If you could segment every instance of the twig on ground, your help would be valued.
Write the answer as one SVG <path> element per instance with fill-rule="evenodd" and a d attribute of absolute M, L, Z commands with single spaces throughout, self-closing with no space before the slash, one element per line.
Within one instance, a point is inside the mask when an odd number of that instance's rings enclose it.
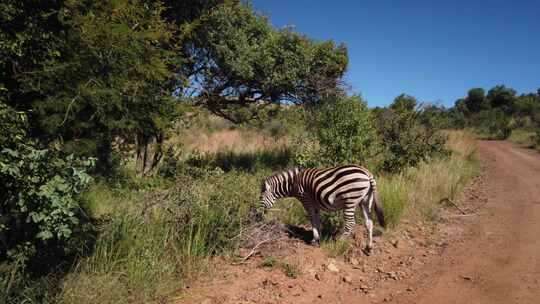
<path fill-rule="evenodd" d="M 455 203 L 451 200 L 449 198 L 445 198 L 441 200 L 440 203 L 445 202 L 445 201 L 449 203 L 457 209 L 463 214 L 461 215 L 465 215 L 468 214 Z"/>
<path fill-rule="evenodd" d="M 269 242 L 273 240 L 276 240 L 276 238 L 271 238 L 262 241 L 255 245 L 256 246 L 252 248 L 249 254 L 242 258 L 243 259 L 239 262 L 233 264 L 236 265 L 242 264 L 249 259 L 252 255 L 256 253 L 257 248 L 263 244 Z"/>
<path fill-rule="evenodd" d="M 466 217 L 482 215 L 484 213 L 470 213 L 466 214 L 461 214 L 449 215 L 445 217 L 452 218 L 457 218 Z"/>

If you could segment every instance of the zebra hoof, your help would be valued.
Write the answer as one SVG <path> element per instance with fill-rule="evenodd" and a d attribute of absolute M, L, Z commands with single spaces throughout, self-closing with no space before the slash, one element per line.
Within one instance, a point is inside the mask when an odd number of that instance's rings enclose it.
<path fill-rule="evenodd" d="M 363 251 L 366 256 L 370 256 L 372 252 L 372 247 L 368 247 L 366 246 L 363 250 Z"/>
<path fill-rule="evenodd" d="M 311 245 L 314 246 L 319 247 L 320 245 L 320 240 L 313 239 L 311 242 Z"/>

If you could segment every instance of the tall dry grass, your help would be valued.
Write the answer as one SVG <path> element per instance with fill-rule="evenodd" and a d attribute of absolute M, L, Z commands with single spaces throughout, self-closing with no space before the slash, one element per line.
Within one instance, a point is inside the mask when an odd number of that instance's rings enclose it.
<path fill-rule="evenodd" d="M 273 138 L 256 132 L 243 130 L 222 130 L 209 133 L 202 132 L 198 134 L 194 133 L 187 134 L 181 139 L 182 145 L 186 152 L 190 152 L 197 151 L 205 153 L 214 153 L 226 151 L 229 151 L 237 153 L 252 153 L 260 151 L 271 150 L 282 148 L 288 146 L 289 142 L 287 138 Z"/>
<path fill-rule="evenodd" d="M 439 212 L 442 207 L 440 201 L 446 198 L 454 200 L 464 187 L 479 171 L 479 166 L 475 156 L 476 147 L 474 139 L 470 133 L 463 131 L 451 131 L 446 133 L 448 139 L 446 146 L 450 153 L 447 157 L 438 158 L 408 169 L 397 175 L 381 177 L 379 182 L 380 194 L 388 221 L 392 225 L 396 225 L 401 217 L 405 214 L 409 216 L 418 216 L 424 219 L 435 221 L 439 218 Z"/>

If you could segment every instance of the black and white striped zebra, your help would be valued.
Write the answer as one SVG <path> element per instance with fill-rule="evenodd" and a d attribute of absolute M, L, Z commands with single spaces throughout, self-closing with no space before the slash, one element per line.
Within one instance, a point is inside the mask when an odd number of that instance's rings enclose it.
<path fill-rule="evenodd" d="M 372 247 L 372 239 L 373 223 L 370 217 L 371 206 L 374 207 L 379 222 L 384 228 L 385 224 L 383 211 L 378 199 L 376 184 L 374 177 L 367 169 L 359 166 L 349 165 L 323 169 L 310 168 L 306 169 L 300 169 L 296 168 L 280 172 L 267 178 L 261 186 L 261 204 L 266 208 L 271 208 L 278 198 L 294 197 L 301 201 L 311 218 L 313 234 L 313 243 L 319 243 L 321 224 L 319 210 L 330 211 L 343 210 L 345 223 L 343 230 L 344 237 L 355 231 L 355 209 L 360 203 L 363 213 L 365 226 L 368 234 L 368 242 L 365 248 L 369 251 Z"/>

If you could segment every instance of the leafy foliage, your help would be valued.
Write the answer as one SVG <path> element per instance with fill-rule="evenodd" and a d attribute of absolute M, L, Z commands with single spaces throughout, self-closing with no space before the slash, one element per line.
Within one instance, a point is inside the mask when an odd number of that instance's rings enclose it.
<path fill-rule="evenodd" d="M 467 110 L 472 113 L 476 113 L 480 111 L 489 107 L 490 106 L 487 99 L 486 98 L 484 89 L 480 88 L 474 88 L 470 90 L 469 89 L 468 95 L 464 100 Z"/>
<path fill-rule="evenodd" d="M 444 136 L 438 133 L 439 127 L 436 122 L 429 119 L 422 121 L 422 110 L 417 110 L 416 107 L 417 102 L 413 97 L 401 95 L 396 98 L 394 102 L 390 107 L 379 112 L 377 121 L 379 132 L 386 155 L 383 160 L 382 169 L 392 172 L 396 172 L 408 166 L 414 166 L 421 162 L 426 160 L 436 154 L 443 152 L 445 140 Z"/>
<path fill-rule="evenodd" d="M 4 187 L 0 197 L 0 262 L 9 261 L 15 268 L 9 271 L 14 273 L 27 272 L 33 274 L 45 272 L 52 267 L 59 267 L 59 263 L 67 257 L 83 253 L 87 228 L 85 224 L 88 220 L 82 209 L 80 194 L 92 180 L 86 171 L 93 165 L 93 160 L 79 160 L 72 155 L 65 157 L 57 152 L 45 149 L 39 149 L 26 135 L 26 115 L 16 112 L 3 103 L 0 103 L 0 124 L 2 131 L 0 138 L 1 147 L 0 154 L 0 182 Z M 0 288 L 5 291 L 0 297 L 9 297 L 17 283 L 12 281 L 18 277 L 0 271 L 2 278 Z"/>
<path fill-rule="evenodd" d="M 362 100 L 360 96 L 353 96 L 351 97 L 337 97 L 331 100 L 327 100 L 316 110 L 315 114 L 314 131 L 320 145 L 320 160 L 322 164 L 332 165 L 343 164 L 363 164 L 374 155 L 377 140 L 376 133 L 370 113 L 367 107 L 366 102 Z"/>
<path fill-rule="evenodd" d="M 333 42 L 315 42 L 288 29 L 276 30 L 271 26 L 266 17 L 255 14 L 251 6 L 239 3 L 233 3 L 219 6 L 202 19 L 194 34 L 193 42 L 190 48 L 190 53 L 194 60 L 191 73 L 193 81 L 191 88 L 199 96 L 198 101 L 214 113 L 235 122 L 240 122 L 256 117 L 261 109 L 272 103 L 278 103 L 285 100 L 296 103 L 315 102 L 325 93 L 337 90 L 339 78 L 344 74 L 348 59 L 345 46 L 335 46 Z"/>
<path fill-rule="evenodd" d="M 527 131 L 536 131 L 536 120 L 535 118 L 540 111 L 540 95 L 533 93 L 524 94 L 517 96 L 516 91 L 503 85 L 497 85 L 489 90 L 486 96 L 482 88 L 476 88 L 469 90 L 468 96 L 464 99 L 457 100 L 454 107 L 449 111 L 450 117 L 456 127 L 473 127 L 482 138 L 497 139 L 505 139 L 510 135 L 512 130 L 517 128 Z"/>

